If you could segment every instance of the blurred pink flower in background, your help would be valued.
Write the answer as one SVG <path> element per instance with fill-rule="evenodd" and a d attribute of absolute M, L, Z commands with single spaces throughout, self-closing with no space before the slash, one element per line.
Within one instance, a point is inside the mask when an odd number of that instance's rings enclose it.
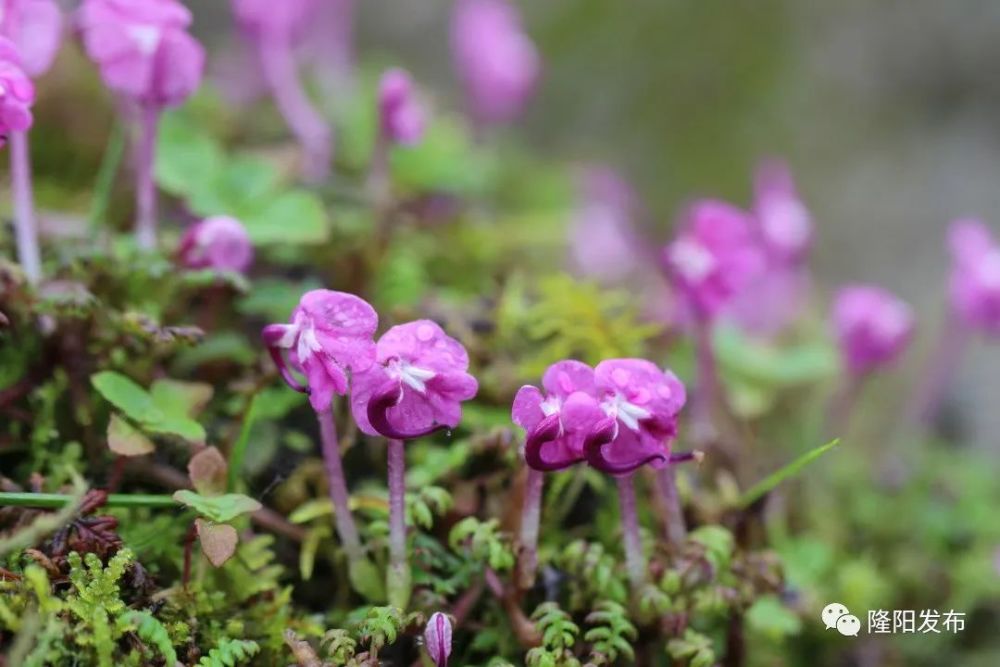
<path fill-rule="evenodd" d="M 550 365 L 542 379 L 543 392 L 533 385 L 522 386 L 515 396 L 512 406 L 512 421 L 526 431 L 525 456 L 528 465 L 537 470 L 549 471 L 562 469 L 584 460 L 584 440 L 604 414 L 598 404 L 594 370 L 587 364 L 573 360 L 566 360 Z"/>
<path fill-rule="evenodd" d="M 291 41 L 308 29 L 320 6 L 321 0 L 233 0 L 232 5 L 237 20 L 245 30 L 257 39 Z"/>
<path fill-rule="evenodd" d="M 759 165 L 755 173 L 753 214 L 756 220 L 755 229 L 764 259 L 763 268 L 733 301 L 726 311 L 726 316 L 747 332 L 763 336 L 772 336 L 783 330 L 802 314 L 808 300 L 812 283 L 807 265 L 807 260 L 814 236 L 814 223 L 809 211 L 801 200 L 787 165 L 779 160 L 766 160 Z"/>
<path fill-rule="evenodd" d="M 909 306 L 893 294 L 879 287 L 866 285 L 852 285 L 840 289 L 835 296 L 832 311 L 832 327 L 847 369 L 854 375 L 862 375 L 891 364 L 899 358 L 911 340 L 914 327 L 914 316 Z"/>
<path fill-rule="evenodd" d="M 293 313 L 289 324 L 273 324 L 265 327 L 261 335 L 283 378 L 290 387 L 299 391 L 308 391 L 312 407 L 318 412 L 328 411 L 334 394 L 345 395 L 348 389 L 348 370 L 355 375 L 367 371 L 375 363 L 375 344 L 373 337 L 378 321 L 377 313 L 366 301 L 352 294 L 317 288 L 304 294 Z M 282 355 L 282 350 L 287 350 L 292 364 L 307 377 L 308 388 L 302 386 L 291 373 Z"/>
<path fill-rule="evenodd" d="M 199 86 L 204 68 L 205 50 L 187 31 L 192 21 L 190 10 L 175 0 L 85 0 L 79 12 L 79 24 L 87 54 L 99 65 L 103 80 L 109 88 L 138 102 L 158 107 L 177 105 L 189 97 Z"/>
<path fill-rule="evenodd" d="M 0 37 L 0 146 L 5 145 L 7 136 L 13 132 L 22 132 L 30 129 L 33 122 L 31 107 L 35 99 L 35 89 L 33 83 L 21 66 L 21 59 L 15 44 L 8 39 Z"/>
<path fill-rule="evenodd" d="M 953 261 L 953 265 L 950 283 L 951 301 L 954 310 L 971 329 L 992 335 L 1000 335 L 1000 249 L 988 227 L 979 220 L 964 219 L 954 221 L 949 228 L 948 239 Z"/>
<path fill-rule="evenodd" d="M 411 78 L 408 72 L 398 67 L 385 71 L 380 80 L 378 94 L 378 105 L 379 119 L 382 136 L 391 143 L 403 145 L 416 145 L 423 139 L 426 123 L 425 109 L 418 98 Z"/>
<path fill-rule="evenodd" d="M 723 201 L 710 199 L 697 201 L 687 208 L 681 219 L 677 236 L 663 251 L 663 261 L 669 277 L 681 295 L 691 315 L 702 321 L 711 320 L 733 301 L 764 270 L 765 260 L 754 233 L 755 221 L 749 213 Z"/>
<path fill-rule="evenodd" d="M 454 63 L 465 92 L 470 113 L 479 124 L 506 123 L 518 117 L 534 91 L 539 75 L 541 63 L 537 49 L 523 29 L 517 8 L 505 0 L 458 0 L 453 11 L 451 29 L 451 46 Z"/>
<path fill-rule="evenodd" d="M 580 202 L 573 214 L 569 231 L 570 263 L 579 274 L 609 283 L 618 282 L 636 272 L 644 260 L 641 241 L 633 223 L 639 211 L 638 196 L 628 183 L 608 167 L 589 167 L 582 174 Z"/>
<path fill-rule="evenodd" d="M 359 428 L 369 435 L 380 435 L 399 440 L 411 439 L 443 427 L 453 428 L 459 424 L 462 412 L 461 403 L 474 397 L 478 389 L 477 380 L 468 373 L 469 361 L 468 354 L 460 342 L 447 335 L 438 324 L 429 320 L 418 320 L 390 328 L 379 339 L 376 348 L 376 363 L 366 371 L 355 373 L 352 384 L 352 411 Z"/>
<path fill-rule="evenodd" d="M 185 266 L 196 269 L 212 269 L 225 271 L 246 272 L 253 260 L 253 247 L 246 229 L 239 220 L 226 216 L 213 216 L 196 223 L 186 229 L 180 243 L 179 256 Z"/>
<path fill-rule="evenodd" d="M 15 44 L 20 54 L 24 71 L 31 77 L 37 77 L 48 70 L 55 58 L 62 40 L 63 19 L 58 6 L 54 0 L 0 0 L 0 35 L 9 39 Z"/>

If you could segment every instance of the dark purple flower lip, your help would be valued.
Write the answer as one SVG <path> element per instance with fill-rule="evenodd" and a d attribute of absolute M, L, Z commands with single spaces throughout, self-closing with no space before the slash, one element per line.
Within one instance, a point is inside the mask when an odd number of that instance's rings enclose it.
<path fill-rule="evenodd" d="M 274 363 L 278 370 L 281 377 L 291 389 L 307 395 L 311 393 L 309 388 L 300 382 L 289 367 L 281 348 L 277 343 L 284 335 L 284 325 L 267 325 L 262 331 L 262 338 Z"/>
<path fill-rule="evenodd" d="M 398 440 L 410 440 L 423 437 L 448 426 L 444 424 L 436 424 L 425 430 L 414 432 L 405 432 L 397 430 L 390 422 L 387 415 L 389 409 L 399 404 L 403 397 L 403 389 L 402 382 L 392 378 L 384 384 L 370 399 L 367 406 L 367 415 L 372 428 L 380 434 L 388 438 Z"/>
<path fill-rule="evenodd" d="M 526 439 L 524 453 L 526 462 L 529 467 L 542 472 L 551 472 L 565 469 L 585 460 L 581 457 L 553 462 L 544 460 L 540 452 L 544 445 L 555 440 L 563 435 L 563 431 L 559 414 L 554 414 L 543 418 L 529 433 Z"/>
<path fill-rule="evenodd" d="M 700 449 L 687 452 L 671 453 L 669 459 L 670 465 L 692 461 L 699 464 L 704 460 L 705 454 Z"/>
<path fill-rule="evenodd" d="M 587 437 L 584 443 L 584 450 L 587 462 L 593 467 L 606 473 L 614 475 L 625 475 L 633 473 L 644 465 L 658 460 L 667 461 L 669 457 L 665 454 L 656 453 L 628 463 L 613 463 L 604 456 L 603 447 L 613 442 L 618 434 L 618 423 L 616 417 L 607 417 L 597 424 Z"/>

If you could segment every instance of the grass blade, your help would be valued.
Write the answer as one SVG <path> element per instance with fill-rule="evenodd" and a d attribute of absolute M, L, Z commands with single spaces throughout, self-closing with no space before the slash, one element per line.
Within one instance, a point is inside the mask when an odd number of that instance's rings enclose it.
<path fill-rule="evenodd" d="M 743 494 L 740 500 L 740 507 L 745 508 L 753 504 L 783 481 L 797 474 L 806 466 L 834 448 L 841 442 L 838 438 L 807 452 L 790 463 L 771 474 L 756 484 Z"/>

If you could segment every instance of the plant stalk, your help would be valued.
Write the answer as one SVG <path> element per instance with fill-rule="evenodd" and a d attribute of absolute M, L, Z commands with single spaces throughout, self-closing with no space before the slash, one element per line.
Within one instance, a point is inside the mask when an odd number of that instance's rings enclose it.
<path fill-rule="evenodd" d="M 685 542 L 687 534 L 687 529 L 676 485 L 676 472 L 673 464 L 669 464 L 656 471 L 656 478 L 661 497 L 665 539 L 670 546 L 678 547 Z"/>
<path fill-rule="evenodd" d="M 41 280 L 42 272 L 37 226 L 34 207 L 29 143 L 27 132 L 12 132 L 10 136 L 10 153 L 11 183 L 13 199 L 15 232 L 17 245 L 18 259 L 30 284 L 36 284 Z"/>
<path fill-rule="evenodd" d="M 520 549 L 517 576 L 518 584 L 521 589 L 530 589 L 534 584 L 538 562 L 537 549 L 543 488 L 544 484 L 544 473 L 535 469 L 528 467 L 524 495 L 523 508 L 520 527 Z"/>
<path fill-rule="evenodd" d="M 141 108 L 139 120 L 140 126 L 136 168 L 136 197 L 137 219 L 135 232 L 137 245 L 144 250 L 152 250 L 156 248 L 157 232 L 157 197 L 154 173 L 159 112 L 155 105 L 145 105 Z"/>
<path fill-rule="evenodd" d="M 322 451 L 329 490 L 329 496 L 334 508 L 335 527 L 348 560 L 352 564 L 365 558 L 359 536 L 349 505 L 349 495 L 343 470 L 339 445 L 332 409 L 328 409 L 317 413 L 321 436 Z"/>
<path fill-rule="evenodd" d="M 965 350 L 971 338 L 971 332 L 956 314 L 950 313 L 944 323 L 937 343 L 931 355 L 917 389 L 905 411 L 905 423 L 925 427 L 931 424 L 939 412 L 941 404 Z"/>
<path fill-rule="evenodd" d="M 405 512 L 405 449 L 402 440 L 388 439 L 389 530 L 389 563 L 387 575 L 387 585 L 388 599 L 390 604 L 403 610 L 407 608 L 411 590 L 411 580 L 407 554 Z"/>
<path fill-rule="evenodd" d="M 624 546 L 627 572 L 633 592 L 639 592 L 646 580 L 647 566 L 642 550 L 636 504 L 636 499 L 633 481 L 634 474 L 616 478 L 619 497 L 621 519 L 624 538 Z"/>
<path fill-rule="evenodd" d="M 18 492 L 5 492 L 0 494 L 0 506 L 44 508 L 50 509 L 59 508 L 76 501 L 75 496 L 67 494 Z M 169 495 L 131 494 L 109 494 L 103 506 L 123 508 L 139 507 L 162 508 L 181 508 L 180 504 Z"/>
<path fill-rule="evenodd" d="M 283 41 L 266 39 L 258 41 L 257 46 L 263 72 L 279 111 L 304 151 L 305 161 L 303 168 L 304 174 L 309 181 L 318 183 L 326 180 L 329 174 L 332 149 L 331 129 L 309 99 L 300 82 L 291 46 Z"/>
<path fill-rule="evenodd" d="M 692 412 L 693 420 L 692 429 L 696 443 L 710 440 L 715 436 L 712 424 L 713 411 L 719 398 L 719 386 L 717 365 L 713 346 L 711 322 L 704 318 L 699 318 L 695 325 L 696 383 L 696 393 L 693 399 Z"/>

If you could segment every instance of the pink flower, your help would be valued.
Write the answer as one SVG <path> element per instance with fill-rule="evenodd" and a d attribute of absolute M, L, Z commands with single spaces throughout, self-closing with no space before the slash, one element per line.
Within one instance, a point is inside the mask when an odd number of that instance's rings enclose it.
<path fill-rule="evenodd" d="M 426 121 L 424 108 L 417 97 L 409 74 L 404 70 L 396 68 L 384 72 L 379 85 L 379 116 L 382 134 L 388 141 L 403 145 L 414 145 L 420 143 L 424 135 Z"/>
<path fill-rule="evenodd" d="M 804 260 L 812 244 L 814 227 L 811 214 L 799 197 L 794 181 L 786 164 L 780 161 L 764 161 L 756 170 L 754 185 L 755 196 L 754 213 L 759 224 L 759 230 L 764 248 L 773 261 L 784 264 L 799 264 Z"/>
<path fill-rule="evenodd" d="M 764 266 L 764 258 L 754 235 L 754 220 L 749 214 L 725 202 L 714 200 L 701 200 L 690 206 L 684 214 L 677 237 L 664 250 L 664 262 L 668 273 L 694 315 L 700 319 L 712 319 L 759 275 Z"/>
<path fill-rule="evenodd" d="M 375 345 L 373 337 L 379 319 L 371 305 L 353 294 L 321 289 L 307 292 L 293 312 L 290 325 L 272 324 L 264 328 L 262 337 L 283 378 L 289 386 L 298 391 L 309 393 L 312 406 L 318 412 L 328 410 L 334 394 L 346 395 L 348 387 L 347 370 L 356 376 L 369 370 L 375 361 Z M 293 364 L 306 376 L 308 388 L 302 386 L 289 369 L 282 355 L 282 350 L 288 350 Z"/>
<path fill-rule="evenodd" d="M 834 332 L 849 372 L 858 375 L 863 374 L 894 362 L 904 350 L 912 337 L 914 318 L 909 306 L 891 293 L 879 287 L 863 285 L 842 287 L 835 296 L 832 314 Z"/>
<path fill-rule="evenodd" d="M 24 71 L 31 77 L 38 77 L 49 69 L 55 57 L 61 42 L 62 32 L 62 17 L 58 6 L 54 0 L 0 0 L 0 34 L 14 42 L 20 52 Z"/>
<path fill-rule="evenodd" d="M 78 17 L 86 52 L 100 67 L 103 80 L 109 88 L 138 102 L 159 107 L 176 105 L 182 102 L 195 91 L 200 83 L 204 67 L 205 55 L 203 47 L 186 31 L 192 20 L 190 11 L 176 0 L 85 0 Z"/>
<path fill-rule="evenodd" d="M 253 247 L 246 230 L 240 221 L 228 216 L 212 216 L 188 227 L 181 240 L 179 251 L 180 258 L 185 266 L 195 269 L 209 268 L 222 271 L 246 272 L 253 260 Z"/>
<path fill-rule="evenodd" d="M 309 27 L 316 14 L 322 0 L 282 0 L 278 3 L 274 0 L 233 0 L 233 9 L 237 19 L 244 29 L 259 39 L 292 40 Z"/>
<path fill-rule="evenodd" d="M 437 667 L 447 667 L 449 657 L 452 650 L 452 625 L 450 619 L 444 614 L 440 612 L 434 612 L 427 623 L 424 634 L 425 645 L 429 654 Z"/>
<path fill-rule="evenodd" d="M 352 412 L 360 429 L 371 436 L 379 434 L 398 440 L 415 439 L 443 427 L 454 428 L 461 420 L 461 402 L 473 398 L 478 390 L 478 382 L 468 372 L 469 358 L 462 344 L 450 337 L 433 321 L 419 320 L 390 328 L 377 342 L 376 363 L 366 373 L 355 374 L 352 390 Z"/>
<path fill-rule="evenodd" d="M 481 123 L 501 123 L 510 121 L 519 115 L 534 90 L 539 75 L 540 59 L 535 46 L 523 30 L 517 9 L 506 0 L 458 0 L 452 16 L 451 43 L 453 58 L 473 116 Z"/>
<path fill-rule="evenodd" d="M 634 273 L 645 258 L 642 253 L 640 240 L 633 223 L 639 207 L 638 197 L 629 184 L 609 168 L 589 168 L 584 175 L 581 200 L 573 219 L 570 234 L 570 249 L 572 264 L 582 275 L 591 276 L 606 282 L 618 281 Z"/>
<path fill-rule="evenodd" d="M 595 382 L 602 411 L 606 416 L 593 430 L 584 445 L 585 453 L 590 465 L 610 474 L 629 474 L 646 463 L 660 468 L 671 460 L 671 443 L 677 433 L 677 418 L 686 401 L 685 387 L 672 372 L 661 370 L 653 363 L 642 359 L 613 359 L 601 362 L 595 369 Z"/>
<path fill-rule="evenodd" d="M 550 471 L 566 468 L 585 459 L 584 446 L 585 439 L 604 415 L 598 403 L 594 372 L 590 366 L 579 361 L 567 360 L 552 364 L 544 374 L 542 384 L 546 393 L 531 385 L 522 386 L 515 396 L 512 407 L 512 420 L 526 431 L 525 458 L 529 466 L 537 470 Z"/>
<path fill-rule="evenodd" d="M 950 286 L 952 307 L 969 327 L 993 335 L 1000 335 L 1000 248 L 987 226 L 979 220 L 954 220 L 949 229 L 948 236 L 953 262 Z"/>
<path fill-rule="evenodd" d="M 12 132 L 22 132 L 30 129 L 33 122 L 31 107 L 35 99 L 35 89 L 31 80 L 20 66 L 20 57 L 14 44 L 8 39 L 0 37 L 0 147 L 5 146 L 7 136 Z"/>

